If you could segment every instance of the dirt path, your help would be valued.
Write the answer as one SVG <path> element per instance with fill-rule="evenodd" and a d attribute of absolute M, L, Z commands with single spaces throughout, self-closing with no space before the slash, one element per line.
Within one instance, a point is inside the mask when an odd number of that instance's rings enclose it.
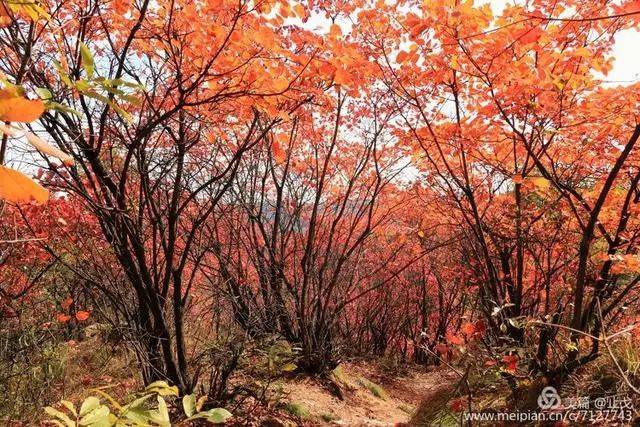
<path fill-rule="evenodd" d="M 389 377 L 364 364 L 342 364 L 338 376 L 344 392 L 344 400 L 338 399 L 316 380 L 310 378 L 288 382 L 284 387 L 288 411 L 303 415 L 304 425 L 383 426 L 392 426 L 408 422 L 418 405 L 428 396 L 451 383 L 456 379 L 444 370 L 425 371 L 413 370 L 406 375 Z"/>

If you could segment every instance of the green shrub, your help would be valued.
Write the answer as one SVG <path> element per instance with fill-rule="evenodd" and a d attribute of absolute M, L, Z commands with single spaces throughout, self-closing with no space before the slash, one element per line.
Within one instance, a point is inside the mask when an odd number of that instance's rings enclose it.
<path fill-rule="evenodd" d="M 72 402 L 64 400 L 54 407 L 46 407 L 45 412 L 50 417 L 47 422 L 62 427 L 77 427 L 81 426 L 102 427 L 109 427 L 116 426 L 120 427 L 154 425 L 165 427 L 170 427 L 172 423 L 169 412 L 169 408 L 165 397 L 170 396 L 177 397 L 178 393 L 177 387 L 168 385 L 165 381 L 156 381 L 145 388 L 144 392 L 128 403 L 120 403 L 103 389 L 92 389 L 94 395 L 87 397 L 78 408 Z M 206 396 L 199 398 L 192 394 L 182 397 L 182 409 L 188 420 L 204 419 L 212 423 L 223 423 L 233 415 L 223 408 L 218 408 L 202 411 Z"/>

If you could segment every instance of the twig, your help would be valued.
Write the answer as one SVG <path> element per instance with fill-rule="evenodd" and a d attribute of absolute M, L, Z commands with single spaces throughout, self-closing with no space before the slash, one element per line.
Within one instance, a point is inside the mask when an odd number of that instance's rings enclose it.
<path fill-rule="evenodd" d="M 614 355 L 612 350 L 608 342 L 608 337 L 606 336 L 606 332 L 604 328 L 602 328 L 603 341 L 604 345 L 617 368 L 625 382 L 635 393 L 640 394 L 640 390 L 633 385 L 628 378 L 626 374 L 623 370 L 618 361 Z M 599 298 L 596 300 L 601 323 L 603 323 L 601 306 L 600 304 L 600 300 Z"/>

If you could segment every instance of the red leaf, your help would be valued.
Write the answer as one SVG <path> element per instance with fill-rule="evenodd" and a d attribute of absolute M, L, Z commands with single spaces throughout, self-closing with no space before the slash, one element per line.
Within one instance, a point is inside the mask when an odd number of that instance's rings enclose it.
<path fill-rule="evenodd" d="M 78 321 L 84 321 L 88 319 L 90 315 L 91 314 L 87 311 L 79 311 L 75 313 L 75 316 Z"/>
<path fill-rule="evenodd" d="M 509 372 L 514 372 L 518 369 L 517 368 L 518 357 L 514 355 L 507 355 L 503 356 L 502 360 L 505 365 L 505 370 Z"/>
<path fill-rule="evenodd" d="M 468 322 L 464 324 L 463 324 L 461 328 L 461 330 L 465 335 L 469 337 L 473 336 L 476 332 L 476 330 L 474 324 Z"/>
<path fill-rule="evenodd" d="M 69 321 L 72 318 L 68 315 L 63 313 L 57 313 L 56 316 L 57 321 L 61 323 L 65 323 Z"/>
<path fill-rule="evenodd" d="M 543 30 L 538 27 L 531 29 L 526 29 L 520 32 L 517 37 L 520 42 L 524 44 L 528 44 L 537 42 L 543 34 Z"/>
<path fill-rule="evenodd" d="M 456 345 L 461 345 L 464 343 L 463 339 L 456 335 L 451 333 L 447 333 L 445 338 L 449 344 Z"/>
<path fill-rule="evenodd" d="M 446 354 L 448 351 L 448 347 L 446 344 L 440 343 L 435 346 L 435 351 L 439 353 L 440 354 Z"/>
<path fill-rule="evenodd" d="M 486 330 L 486 325 L 483 320 L 478 320 L 474 325 L 476 334 L 478 337 L 482 337 L 485 334 Z"/>
<path fill-rule="evenodd" d="M 73 301 L 74 300 L 70 297 L 68 297 L 60 304 L 62 308 L 66 310 L 67 309 L 72 305 Z"/>
<path fill-rule="evenodd" d="M 451 400 L 449 404 L 450 408 L 453 412 L 460 412 L 463 410 L 464 406 L 464 402 L 462 398 L 458 398 L 458 399 Z"/>

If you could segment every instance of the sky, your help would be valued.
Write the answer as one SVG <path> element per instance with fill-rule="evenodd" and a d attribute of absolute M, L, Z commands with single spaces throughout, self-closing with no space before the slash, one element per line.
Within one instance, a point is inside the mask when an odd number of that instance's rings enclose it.
<path fill-rule="evenodd" d="M 619 33 L 615 38 L 616 41 L 614 49 L 615 63 L 612 71 L 607 77 L 607 82 L 615 84 L 627 84 L 632 83 L 640 79 L 640 32 L 635 30 L 626 30 Z"/>

